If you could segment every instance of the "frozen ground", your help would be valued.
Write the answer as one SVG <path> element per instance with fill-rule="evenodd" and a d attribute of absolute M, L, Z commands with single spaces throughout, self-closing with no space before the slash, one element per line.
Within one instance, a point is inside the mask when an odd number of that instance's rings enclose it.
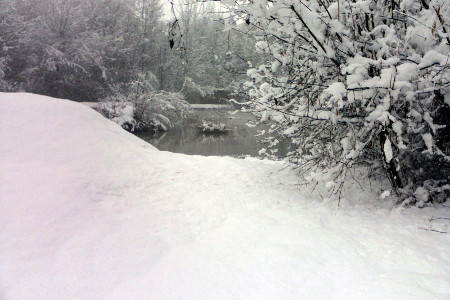
<path fill-rule="evenodd" d="M 202 157 L 160 152 L 84 105 L 30 94 L 0 94 L 0 299 L 450 299 L 450 235 L 424 229 L 447 231 L 448 220 L 428 221 L 432 217 L 449 217 L 449 208 L 402 209 L 393 207 L 387 199 L 379 200 L 366 192 L 352 190 L 339 209 L 335 202 L 323 202 L 307 188 L 298 189 L 295 173 L 276 162 L 236 159 L 225 157 Z"/>

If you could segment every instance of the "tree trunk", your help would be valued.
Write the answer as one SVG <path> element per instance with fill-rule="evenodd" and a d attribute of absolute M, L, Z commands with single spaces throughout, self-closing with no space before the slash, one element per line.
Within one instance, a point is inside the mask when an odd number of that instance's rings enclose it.
<path fill-rule="evenodd" d="M 385 168 L 387 174 L 393 188 L 395 189 L 399 188 L 403 188 L 403 184 L 401 179 L 400 174 L 397 168 L 397 163 L 396 165 L 395 160 L 393 157 L 388 163 L 387 160 L 387 156 L 384 150 L 384 146 L 386 141 L 388 139 L 388 135 L 387 132 L 384 128 L 379 134 L 381 150 L 383 154 L 383 159 L 384 163 L 383 164 Z"/>

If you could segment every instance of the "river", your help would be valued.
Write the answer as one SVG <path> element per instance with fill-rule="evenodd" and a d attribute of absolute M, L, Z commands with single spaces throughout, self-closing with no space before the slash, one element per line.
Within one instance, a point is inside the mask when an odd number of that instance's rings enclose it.
<path fill-rule="evenodd" d="M 137 132 L 136 135 L 141 138 L 150 143 L 160 150 L 194 155 L 215 156 L 232 156 L 236 157 L 251 156 L 258 157 L 261 149 L 265 147 L 262 139 L 268 136 L 267 132 L 269 127 L 266 123 L 253 127 L 248 127 L 248 123 L 255 120 L 254 116 L 250 113 L 240 111 L 236 112 L 230 110 L 218 109 L 195 109 L 196 120 L 206 120 L 215 123 L 224 123 L 230 130 L 224 134 L 204 134 L 198 128 L 198 122 L 193 121 L 189 122 L 181 128 L 175 128 L 163 133 L 143 132 Z M 276 146 L 278 150 L 277 155 L 282 156 L 286 154 L 289 150 L 289 143 L 285 141 Z M 263 130 L 267 131 L 263 136 L 256 136 Z"/>

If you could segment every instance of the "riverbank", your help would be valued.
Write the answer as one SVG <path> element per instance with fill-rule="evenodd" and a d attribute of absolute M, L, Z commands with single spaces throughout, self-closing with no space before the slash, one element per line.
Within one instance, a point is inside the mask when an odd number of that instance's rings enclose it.
<path fill-rule="evenodd" d="M 28 94 L 0 94 L 0 156 L 2 160 L 0 171 L 0 299 L 447 299 L 450 295 L 450 235 L 431 231 L 433 229 L 446 230 L 447 223 L 429 218 L 450 218 L 448 208 L 403 209 L 394 207 L 390 201 L 357 189 L 350 190 L 339 208 L 335 202 L 325 202 L 308 187 L 298 187 L 296 173 L 279 162 L 250 159 L 242 160 L 225 157 L 192 156 L 159 151 L 86 106 L 69 101 Z"/>
<path fill-rule="evenodd" d="M 183 95 L 171 92 L 161 91 L 157 93 L 153 92 L 140 94 L 131 94 L 130 97 L 134 102 L 123 101 L 125 96 L 121 94 L 109 97 L 109 101 L 93 102 L 83 102 L 83 104 L 97 111 L 107 118 L 118 124 L 127 131 L 132 132 L 143 131 L 164 132 L 175 127 L 181 126 L 188 119 L 192 118 L 192 111 L 188 102 L 185 101 Z"/>

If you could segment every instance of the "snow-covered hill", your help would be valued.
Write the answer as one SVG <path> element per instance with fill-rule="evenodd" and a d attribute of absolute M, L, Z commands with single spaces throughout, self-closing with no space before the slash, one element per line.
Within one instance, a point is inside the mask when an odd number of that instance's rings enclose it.
<path fill-rule="evenodd" d="M 69 101 L 28 94 L 0 94 L 0 299 L 450 299 L 450 234 L 427 231 L 437 222 L 445 229 L 443 219 L 429 221 L 430 217 L 449 217 L 449 208 L 402 209 L 378 204 L 374 201 L 338 207 L 334 202 L 324 203 L 306 188 L 298 188 L 296 174 L 279 163 L 253 159 L 241 160 L 225 157 L 202 157 L 161 152 L 84 105 Z M 368 198 L 360 190 L 361 198 Z"/>

